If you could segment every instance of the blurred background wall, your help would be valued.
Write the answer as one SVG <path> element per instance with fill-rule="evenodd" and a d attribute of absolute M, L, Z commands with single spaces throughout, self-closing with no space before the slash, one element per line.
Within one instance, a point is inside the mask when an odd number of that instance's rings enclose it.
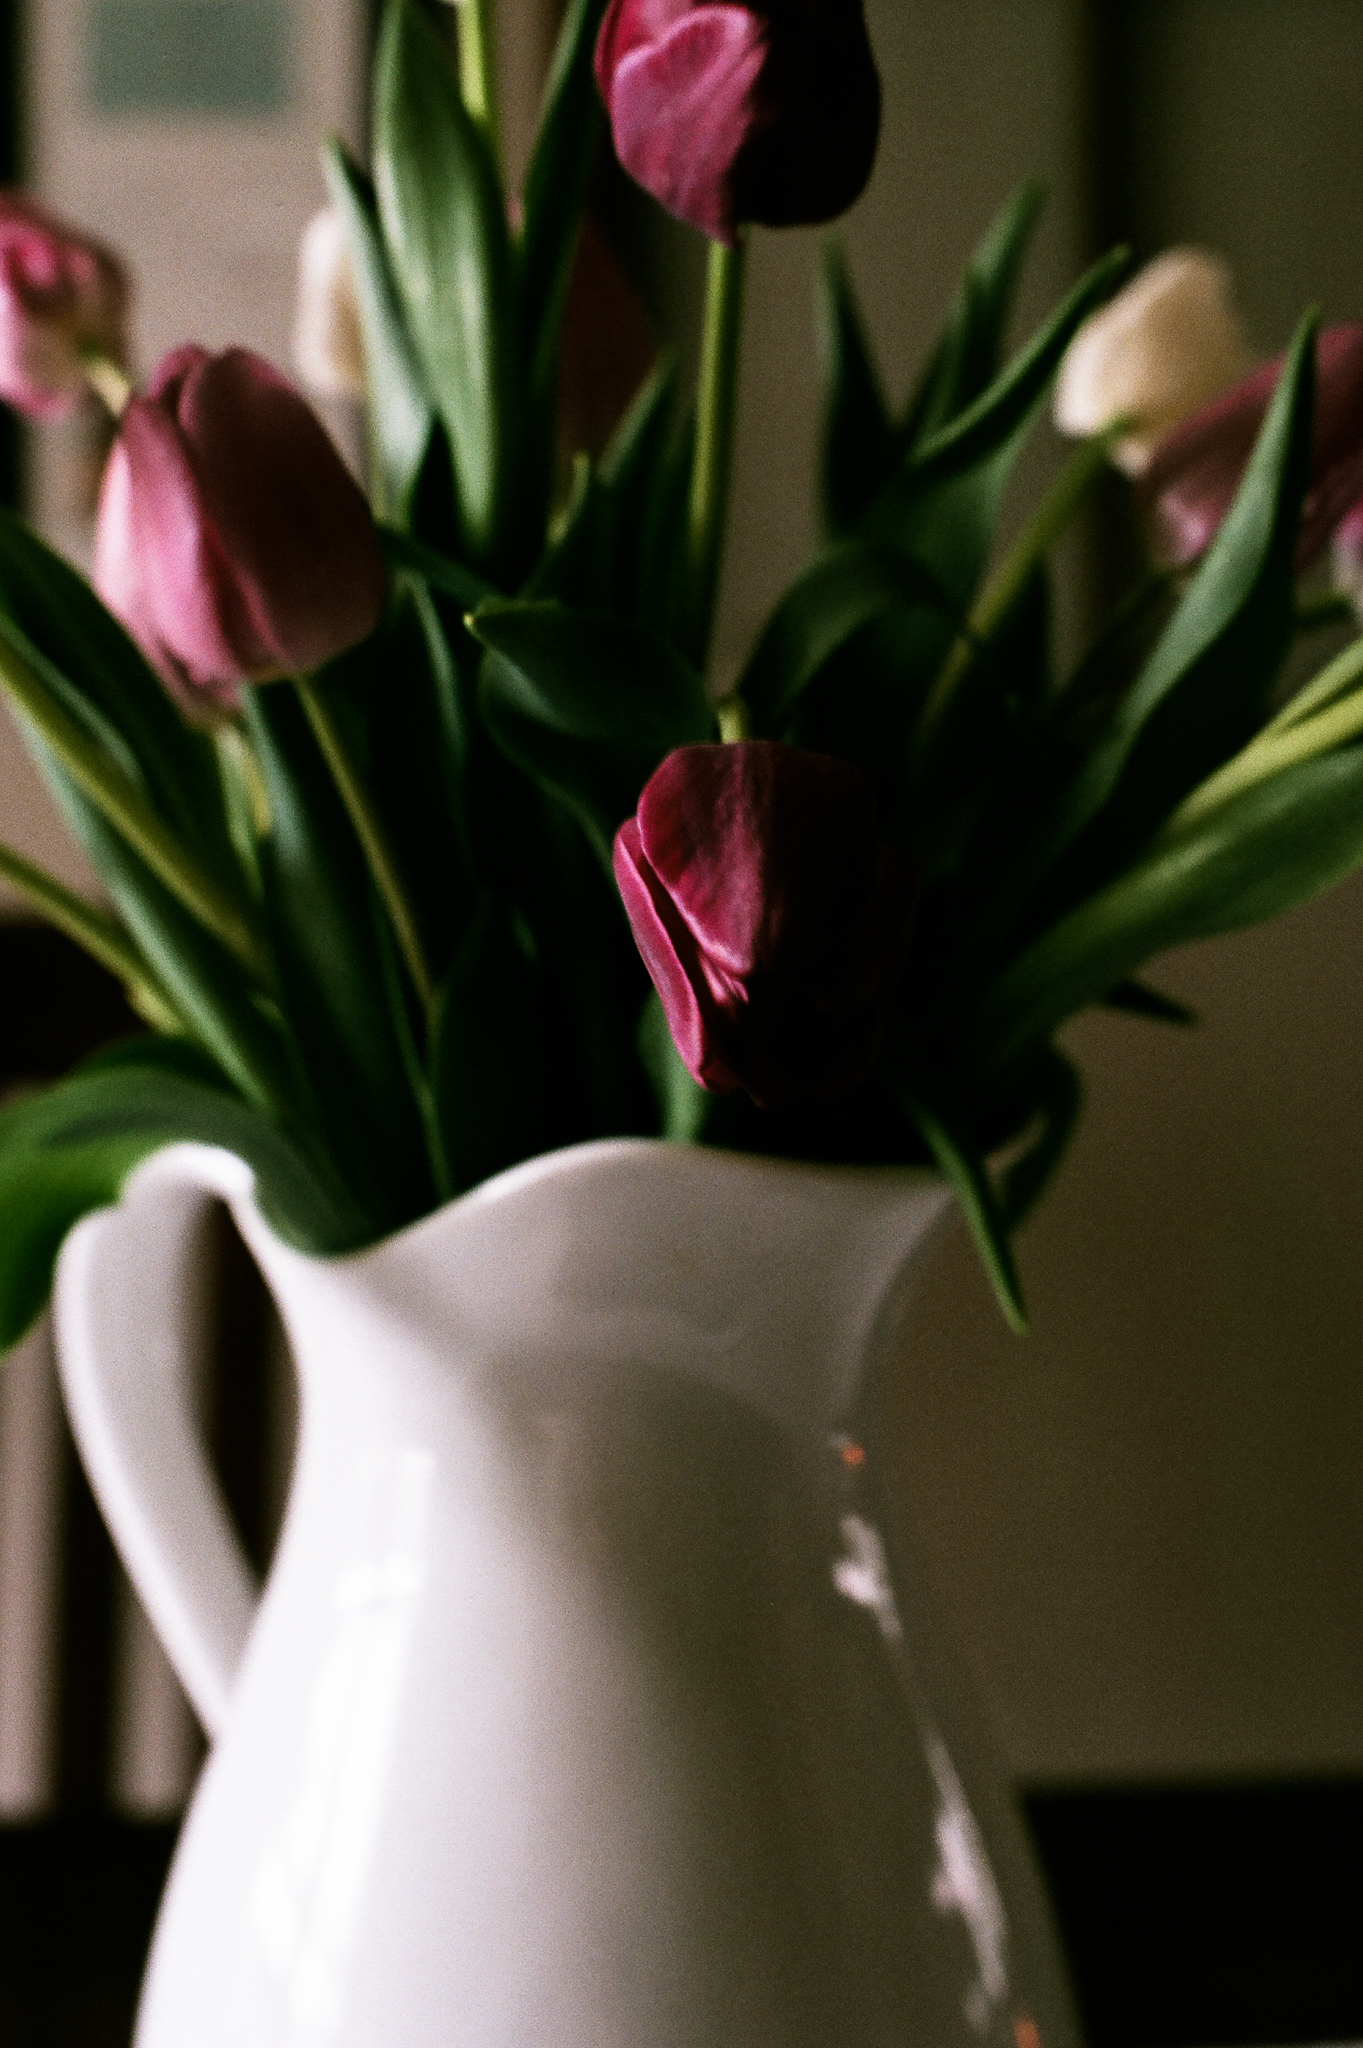
<path fill-rule="evenodd" d="M 1015 1775 L 1032 1783 L 1363 1769 L 1363 1032 L 1363 886 L 1352 885 L 1274 928 L 1174 956 L 1156 977 L 1204 1017 L 1194 1034 L 1095 1016 L 1069 1034 L 1088 1081 L 1089 1115 L 1071 1160 L 1021 1247 L 1036 1333 L 1020 1344 L 1004 1331 L 961 1233 L 946 1244 L 923 1290 L 907 1382 L 903 1469 L 927 1567 Z M 1109 240 L 1128 238 L 1142 258 L 1174 240 L 1207 241 L 1230 256 L 1256 344 L 1275 351 L 1307 301 L 1334 317 L 1363 317 L 1363 158 L 1356 146 L 1363 8 L 1339 0 L 867 0 L 886 87 L 886 129 L 876 181 L 847 224 L 852 263 L 892 392 L 903 394 L 971 244 L 1013 184 L 1038 172 L 1053 190 L 1023 299 L 1025 328 Z M 345 0 L 292 0 L 286 96 L 266 107 L 112 108 L 92 104 L 88 53 L 97 0 L 34 0 L 24 22 L 25 170 L 52 203 L 125 249 L 139 277 L 138 349 L 144 365 L 173 339 L 244 340 L 285 361 L 293 243 L 321 193 L 313 151 L 324 127 L 360 130 L 363 16 Z M 810 550 L 815 382 L 811 312 L 815 235 L 755 237 L 737 483 L 719 660 L 734 665 L 775 593 Z M 89 453 L 54 440 L 28 449 L 29 502 L 55 538 L 80 553 Z M 79 873 L 8 733 L 0 747 L 3 833 L 68 876 Z M 502 0 L 513 145 L 546 40 L 539 0 Z M 1101 579 L 1101 547 L 1120 544 L 1120 509 L 1095 544 L 1070 551 L 1061 632 L 1071 641 Z M 1023 487 L 1033 488 L 1056 454 L 1042 431 Z M 3 1645 L 4 1461 L 0 1451 L 0 1651 Z M 153 0 L 206 14 L 231 0 Z"/>

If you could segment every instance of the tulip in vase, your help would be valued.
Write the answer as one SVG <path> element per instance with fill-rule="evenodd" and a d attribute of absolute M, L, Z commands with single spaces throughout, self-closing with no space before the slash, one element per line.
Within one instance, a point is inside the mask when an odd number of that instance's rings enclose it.
<path fill-rule="evenodd" d="M 1012 1235 L 1056 1168 L 1079 1113 L 1079 1080 L 1055 1033 L 1090 1003 L 1176 1027 L 1187 1015 L 1142 976 L 1152 954 L 1297 905 L 1363 860 L 1363 643 L 1352 632 L 1363 514 L 1363 357 L 1356 330 L 1302 328 L 1284 356 L 1255 369 L 1220 265 L 1176 251 L 1126 286 L 1116 251 L 1010 356 L 1009 299 L 1041 196 L 1024 187 L 984 236 L 922 377 L 902 408 L 887 399 L 837 243 L 824 255 L 821 542 L 717 703 L 709 649 L 724 535 L 749 233 L 836 217 L 871 175 L 881 94 L 859 0 L 572 0 L 519 203 L 503 189 L 485 6 L 460 5 L 449 50 L 416 0 L 386 0 L 375 65 L 372 168 L 328 146 L 329 214 L 309 232 L 299 345 L 320 383 L 365 393 L 371 475 L 361 491 L 297 390 L 248 350 L 176 349 L 139 385 L 125 356 L 121 266 L 16 195 L 0 204 L 0 392 L 36 414 L 97 397 L 116 418 L 90 587 L 14 518 L 0 517 L 0 679 L 109 900 L 97 909 L 0 844 L 3 877 L 121 979 L 146 1028 L 0 1117 L 0 1337 L 15 1339 L 55 1289 L 67 1403 L 105 1515 L 214 1743 L 169 1881 L 139 2022 L 142 2048 L 272 2041 L 481 2048 L 814 2048 L 952 2042 L 1066 2048 L 1074 2026 L 1035 1871 L 933 1621 L 889 1483 L 884 1408 L 921 1261 L 948 1216 L 965 1218 L 1008 1320 L 1026 1323 Z M 193 1428 L 181 1373 L 183 1280 L 198 1210 L 227 1200 L 283 1311 L 303 1392 L 300 1452 L 283 1538 L 264 1590 L 252 1585 Z M 587 199 L 608 143 L 629 175 L 710 242 L 704 343 L 694 393 L 666 357 L 624 388 L 606 446 L 581 440 L 647 326 Z M 1130 475 L 1149 566 L 1074 670 L 1057 669 L 1047 622 L 1050 554 L 1109 461 Z M 1079 444 L 1006 551 L 995 534 L 1008 469 L 1057 377 L 1056 420 Z M 1332 649 L 1308 682 L 1281 683 L 1298 643 Z M 1339 591 L 1303 585 L 1330 545 Z"/>

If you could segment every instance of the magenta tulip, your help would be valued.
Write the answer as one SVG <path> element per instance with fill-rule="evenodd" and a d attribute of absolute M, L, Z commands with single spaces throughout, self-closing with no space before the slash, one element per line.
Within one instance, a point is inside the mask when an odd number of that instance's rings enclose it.
<path fill-rule="evenodd" d="M 240 686 L 312 668 L 366 636 L 377 623 L 385 600 L 385 570 L 368 505 L 320 423 L 291 385 L 263 359 L 238 348 L 217 356 L 187 345 L 162 360 L 145 394 L 129 401 L 105 475 L 96 536 L 95 585 L 190 715 L 210 719 L 236 708 Z"/>
<path fill-rule="evenodd" d="M 1282 357 L 1256 371 L 1170 429 L 1157 444 L 1139 486 L 1158 559 L 1167 566 L 1181 569 L 1199 558 L 1215 536 L 1235 496 L 1283 368 Z M 1323 329 L 1317 343 L 1317 392 L 1311 483 L 1303 509 L 1297 564 L 1303 568 L 1319 555 L 1339 521 L 1363 493 L 1363 324 L 1346 324 Z"/>
<path fill-rule="evenodd" d="M 22 194 L 0 191 L 0 397 L 33 418 L 58 418 L 72 411 L 87 388 L 85 357 L 94 353 L 121 365 L 125 355 L 124 334 L 127 288 L 125 272 L 110 251 L 67 228 Z"/>
<path fill-rule="evenodd" d="M 763 1107 L 842 1094 L 864 1078 L 878 1053 L 890 998 L 903 966 L 912 901 L 908 875 L 874 828 L 876 797 L 863 774 L 845 762 L 778 743 L 749 741 L 678 749 L 666 758 L 644 788 L 636 815 L 621 827 L 615 842 L 615 873 L 637 944 L 659 994 L 676 1046 L 693 1078 L 709 1091 L 730 1092 L 742 1087 Z"/>
<path fill-rule="evenodd" d="M 609 115 L 616 152 L 624 168 L 669 211 L 713 239 L 731 245 L 742 222 L 781 226 L 827 222 L 853 204 L 870 177 L 879 133 L 880 89 L 859 0 L 610 0 L 596 47 L 596 77 Z"/>

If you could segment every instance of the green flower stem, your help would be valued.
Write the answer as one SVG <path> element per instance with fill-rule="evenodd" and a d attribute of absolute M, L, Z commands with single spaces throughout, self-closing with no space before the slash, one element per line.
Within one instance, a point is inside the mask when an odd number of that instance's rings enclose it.
<path fill-rule="evenodd" d="M 714 241 L 710 248 L 697 411 L 696 437 L 688 512 L 686 625 L 690 652 L 702 670 L 708 658 L 724 543 L 732 467 L 746 249 L 742 242 L 732 248 Z"/>
<path fill-rule="evenodd" d="M 470 115 L 485 131 L 495 160 L 500 160 L 499 118 L 497 100 L 493 0 L 455 0 L 461 94 Z"/>
<path fill-rule="evenodd" d="M 268 981 L 268 969 L 251 930 L 239 907 L 199 865 L 135 787 L 77 721 L 66 712 L 25 657 L 12 645 L 0 640 L 0 681 L 26 719 L 81 789 L 171 892 L 258 980 Z"/>
<path fill-rule="evenodd" d="M 401 882 L 397 865 L 384 831 L 323 694 L 309 677 L 295 678 L 300 700 L 363 850 L 374 884 L 386 909 L 429 1028 L 434 1018 L 435 991 L 414 917 Z"/>
<path fill-rule="evenodd" d="M 988 641 L 1023 593 L 1031 577 L 1072 522 L 1094 481 L 1107 468 L 1112 445 L 1127 429 L 1124 419 L 1076 448 L 1010 550 L 985 585 L 951 649 L 926 701 L 919 726 L 918 747 L 921 758 L 934 738 L 962 680 L 980 647 Z"/>
<path fill-rule="evenodd" d="M 751 737 L 751 715 L 746 701 L 735 692 L 720 702 L 715 708 L 721 741 L 727 743 L 739 742 Z"/>
<path fill-rule="evenodd" d="M 120 419 L 132 394 L 133 386 L 123 366 L 110 356 L 96 349 L 81 350 L 81 360 L 87 382 L 98 396 L 114 420 Z"/>
<path fill-rule="evenodd" d="M 1221 805 L 1261 782 L 1304 761 L 1357 740 L 1363 732 L 1363 689 L 1351 687 L 1363 673 L 1363 640 L 1356 641 L 1300 695 L 1314 695 L 1316 708 L 1298 709 L 1295 701 L 1231 760 L 1197 787 L 1169 819 L 1153 844 L 1158 848 L 1178 839 Z"/>
<path fill-rule="evenodd" d="M 44 917 L 123 983 L 134 1008 L 154 1029 L 179 1033 L 184 1027 L 169 1000 L 155 984 L 151 972 L 124 930 L 45 871 L 29 862 L 15 850 L 0 841 L 0 877 L 9 882 Z"/>

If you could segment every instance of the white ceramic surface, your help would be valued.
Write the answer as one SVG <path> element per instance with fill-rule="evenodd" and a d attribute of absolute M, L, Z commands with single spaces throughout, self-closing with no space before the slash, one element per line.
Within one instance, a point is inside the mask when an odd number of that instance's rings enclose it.
<path fill-rule="evenodd" d="M 121 1202 L 74 1230 L 61 1258 L 55 1306 L 66 1396 L 85 1464 L 134 1580 L 214 1740 L 172 1869 L 142 2001 L 138 2048 L 854 2048 L 1071 2048 L 1072 2025 L 1033 1871 L 896 1535 L 878 1508 L 873 1386 L 901 1319 L 913 1266 L 950 1204 L 940 1182 L 923 1172 L 819 1168 L 628 1140 L 580 1147 L 520 1166 L 368 1252 L 324 1262 L 291 1251 L 259 1219 L 246 1167 L 208 1147 L 171 1147 L 131 1177 Z M 281 1546 L 259 1606 L 188 1417 L 177 1306 L 197 1209 L 212 1193 L 226 1198 L 280 1305 L 301 1377 L 301 1444 Z"/>

